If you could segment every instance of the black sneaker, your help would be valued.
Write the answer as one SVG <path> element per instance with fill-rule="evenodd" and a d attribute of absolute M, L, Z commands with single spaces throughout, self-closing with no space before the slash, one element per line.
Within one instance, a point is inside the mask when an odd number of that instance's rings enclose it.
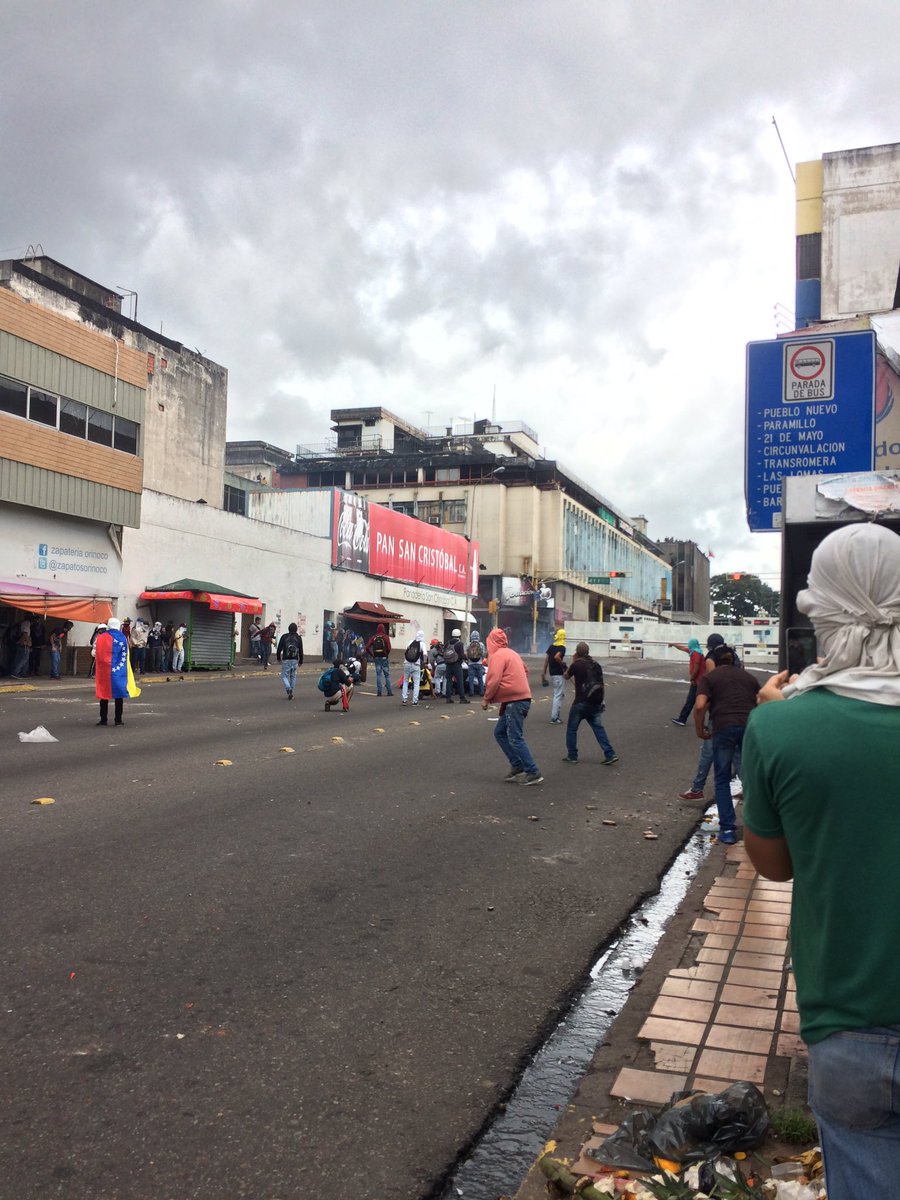
<path fill-rule="evenodd" d="M 677 726 L 684 727 L 686 726 L 686 721 L 678 718 L 672 718 L 671 723 Z"/>
<path fill-rule="evenodd" d="M 577 758 L 566 755 L 561 759 L 565 763 L 574 764 L 578 762 Z"/>
<path fill-rule="evenodd" d="M 613 755 L 604 759 L 602 765 L 611 765 L 619 760 L 619 756 L 617 754 L 613 754 Z"/>
<path fill-rule="evenodd" d="M 525 786 L 539 784 L 543 782 L 543 777 L 538 770 L 537 772 L 526 774 L 523 782 Z"/>
<path fill-rule="evenodd" d="M 504 778 L 504 781 L 509 782 L 517 782 L 526 777 L 526 772 L 522 769 L 511 769 Z"/>

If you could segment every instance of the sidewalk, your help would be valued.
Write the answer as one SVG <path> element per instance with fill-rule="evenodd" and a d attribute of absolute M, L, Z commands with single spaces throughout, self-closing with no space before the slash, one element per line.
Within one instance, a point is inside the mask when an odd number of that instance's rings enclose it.
<path fill-rule="evenodd" d="M 674 1092 L 692 1089 L 718 1093 L 737 1080 L 753 1082 L 763 1093 L 770 1113 L 780 1107 L 802 1108 L 806 1101 L 806 1049 L 800 1038 L 794 983 L 789 964 L 790 883 L 773 883 L 757 875 L 740 844 L 728 848 L 715 846 L 644 973 L 551 1136 L 557 1144 L 552 1158 L 568 1163 L 576 1176 L 598 1171 L 601 1165 L 582 1151 L 599 1145 L 636 1108 L 661 1106 Z M 547 1180 L 535 1163 L 516 1195 L 516 1200 L 545 1200 Z M 800 1148 L 784 1147 L 784 1158 Z"/>

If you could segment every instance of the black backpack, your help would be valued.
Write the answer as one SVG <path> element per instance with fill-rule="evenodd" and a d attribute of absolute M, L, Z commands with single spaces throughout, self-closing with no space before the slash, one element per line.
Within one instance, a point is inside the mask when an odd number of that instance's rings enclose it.
<path fill-rule="evenodd" d="M 605 689 L 602 668 L 598 663 L 590 661 L 590 673 L 583 686 L 583 702 L 596 706 L 602 705 L 604 701 Z"/>
<path fill-rule="evenodd" d="M 413 640 L 407 647 L 405 651 L 405 660 L 409 663 L 414 663 L 418 661 L 422 651 L 421 646 L 418 640 Z"/>
<path fill-rule="evenodd" d="M 378 634 L 373 640 L 372 647 L 373 656 L 378 657 L 384 657 L 386 654 L 386 643 L 384 637 Z"/>
<path fill-rule="evenodd" d="M 282 654 L 282 658 L 288 660 L 298 660 L 300 656 L 300 640 L 297 634 L 288 634 L 286 638 Z"/>
<path fill-rule="evenodd" d="M 451 641 L 446 644 L 443 654 L 444 663 L 448 664 L 456 664 L 459 660 L 459 656 L 456 647 L 456 643 Z"/>

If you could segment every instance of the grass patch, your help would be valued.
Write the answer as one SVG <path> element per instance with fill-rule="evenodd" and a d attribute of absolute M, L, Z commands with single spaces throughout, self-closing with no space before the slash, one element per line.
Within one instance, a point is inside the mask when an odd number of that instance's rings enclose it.
<path fill-rule="evenodd" d="M 814 1144 L 818 1142 L 818 1132 L 815 1120 L 802 1109 L 798 1108 L 786 1108 L 776 1110 L 770 1114 L 771 1125 L 777 1137 L 782 1141 L 793 1144 Z"/>

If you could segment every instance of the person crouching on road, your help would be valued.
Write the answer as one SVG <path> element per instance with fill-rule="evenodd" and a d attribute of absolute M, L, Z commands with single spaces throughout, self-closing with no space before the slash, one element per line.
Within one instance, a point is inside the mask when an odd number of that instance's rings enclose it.
<path fill-rule="evenodd" d="M 288 700 L 293 700 L 296 681 L 297 670 L 303 661 L 303 645 L 296 622 L 289 623 L 288 632 L 282 635 L 277 645 L 276 658 L 282 667 L 281 676 Z"/>
<path fill-rule="evenodd" d="M 350 699 L 353 693 L 353 683 L 352 678 L 338 656 L 338 661 L 333 665 L 324 681 L 323 690 L 325 698 L 325 712 L 340 702 L 344 712 L 348 711 Z"/>
<path fill-rule="evenodd" d="M 619 760 L 604 729 L 601 716 L 604 706 L 605 690 L 602 668 L 590 656 L 588 643 L 580 642 L 576 645 L 573 659 L 563 678 L 575 680 L 575 697 L 569 712 L 566 733 L 567 754 L 562 761 L 572 763 L 578 762 L 577 731 L 582 720 L 588 722 L 604 754 L 603 765 L 610 765 Z"/>
<path fill-rule="evenodd" d="M 495 739 L 510 763 L 510 769 L 505 779 L 509 782 L 521 782 L 527 785 L 543 783 L 543 778 L 524 739 L 523 729 L 532 701 L 531 690 L 528 683 L 526 665 L 518 653 L 510 649 L 505 631 L 493 629 L 487 639 L 488 662 L 482 710 L 486 710 L 490 703 L 500 702 L 500 716 L 494 731 Z"/>

